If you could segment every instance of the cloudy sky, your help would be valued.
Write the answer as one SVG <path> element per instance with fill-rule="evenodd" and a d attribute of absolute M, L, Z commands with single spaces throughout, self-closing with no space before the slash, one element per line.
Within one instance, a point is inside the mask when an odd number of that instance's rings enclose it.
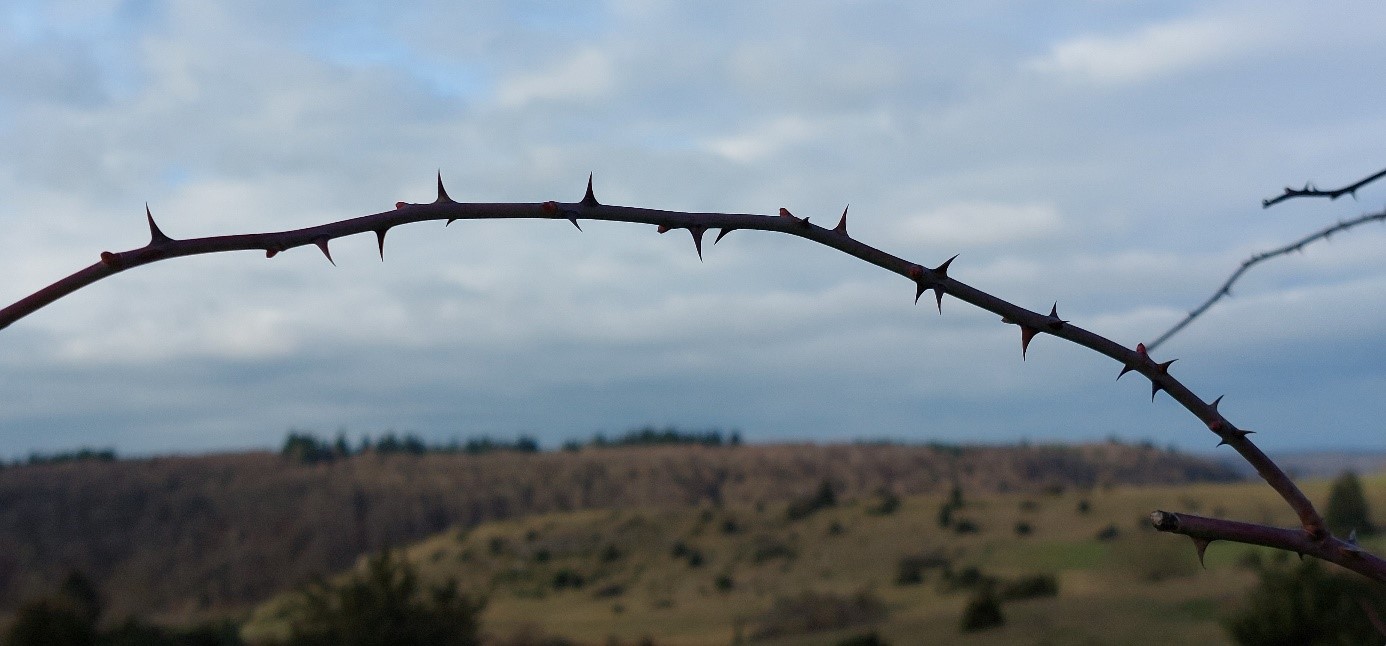
<path fill-rule="evenodd" d="M 7 0 L 0 13 L 0 299 L 7 304 L 113 251 L 145 244 L 144 204 L 172 237 L 284 230 L 390 209 L 396 201 L 431 201 L 436 171 L 458 201 L 577 201 L 590 171 L 602 202 L 670 209 L 775 213 L 781 206 L 829 225 L 849 202 L 853 237 L 928 266 L 960 253 L 951 276 L 1034 310 L 1049 310 L 1127 345 L 1152 339 L 1208 295 L 1244 257 L 1386 204 L 1386 182 L 1360 191 L 1357 201 L 1295 200 L 1263 212 L 1259 202 L 1289 184 L 1343 185 L 1386 166 L 1385 14 L 1353 2 L 794 3 L 548 2 L 209 2 Z M 756 231 L 733 234 L 697 259 L 687 235 L 630 224 L 512 221 L 415 224 L 392 231 L 382 264 L 368 235 L 334 243 L 335 268 L 309 247 L 268 259 L 255 251 L 179 259 L 116 275 L 0 331 L 0 455 L 104 445 L 131 454 L 274 447 L 290 428 L 353 434 L 410 431 L 432 438 L 530 433 L 549 443 L 648 424 L 741 430 L 749 440 L 1072 441 L 1117 437 L 1204 451 L 1216 439 L 1186 413 L 1105 358 L 1046 336 L 1021 360 L 1017 329 L 956 300 L 914 306 L 911 282 L 803 240 Z M 1158 350 L 1181 378 L 1270 448 L 1385 447 L 1380 422 L 1386 415 L 1386 226 L 1370 225 L 1254 269 L 1221 305 Z"/>

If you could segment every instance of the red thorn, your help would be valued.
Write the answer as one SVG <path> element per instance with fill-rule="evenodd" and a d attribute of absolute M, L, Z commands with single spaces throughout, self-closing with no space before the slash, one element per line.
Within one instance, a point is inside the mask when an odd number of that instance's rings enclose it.
<path fill-rule="evenodd" d="M 109 267 L 114 267 L 118 261 L 117 255 L 107 251 L 100 252 L 100 263 Z"/>
<path fill-rule="evenodd" d="M 592 182 L 593 178 L 592 174 L 589 172 L 589 178 L 587 183 L 585 195 L 581 201 L 581 204 L 586 207 L 595 207 L 600 205 L 594 195 Z"/>
<path fill-rule="evenodd" d="M 401 201 L 396 203 L 395 208 L 398 209 L 402 209 L 409 205 L 407 204 L 409 203 Z"/>
<path fill-rule="evenodd" d="M 438 170 L 437 179 L 437 196 L 434 203 L 439 204 L 454 203 L 454 201 L 450 198 L 445 189 L 441 177 L 441 172 Z"/>
<path fill-rule="evenodd" d="M 657 233 L 662 234 L 672 229 L 667 225 L 660 224 L 662 225 L 658 225 L 657 229 Z"/>
<path fill-rule="evenodd" d="M 1020 325 L 1022 345 L 1022 357 L 1024 361 L 1027 357 L 1028 346 L 1032 339 L 1040 332 L 1036 329 L 1023 325 Z"/>
<path fill-rule="evenodd" d="M 847 212 L 850 205 L 844 209 L 841 218 L 838 224 L 834 229 L 835 232 L 845 237 L 850 237 L 847 232 L 846 222 Z"/>
<path fill-rule="evenodd" d="M 1137 354 L 1144 358 L 1148 359 L 1148 353 L 1146 348 L 1143 343 L 1138 343 L 1138 344 L 1135 350 Z"/>
<path fill-rule="evenodd" d="M 722 228 L 714 240 L 714 245 L 718 242 L 725 236 L 736 228 Z"/>
<path fill-rule="evenodd" d="M 375 230 L 375 233 L 377 237 L 380 257 L 382 261 L 384 260 L 383 256 L 383 252 L 385 237 L 389 227 Z"/>
<path fill-rule="evenodd" d="M 1204 557 L 1207 546 L 1211 543 L 1211 539 L 1192 538 L 1196 548 L 1200 564 L 1206 570 L 1206 565 L 1204 562 Z"/>
<path fill-rule="evenodd" d="M 702 238 L 705 231 L 705 227 L 699 226 L 692 226 L 688 228 L 692 236 L 699 259 L 702 261 Z"/>
<path fill-rule="evenodd" d="M 314 240 L 314 244 L 318 247 L 329 261 L 331 263 L 335 266 L 335 261 L 332 259 L 328 245 L 329 239 L 324 237 Z"/>
<path fill-rule="evenodd" d="M 793 218 L 797 219 L 792 213 L 785 208 L 780 207 L 778 213 L 780 217 L 786 217 Z"/>
<path fill-rule="evenodd" d="M 151 214 L 147 203 L 146 210 L 147 221 L 151 235 L 150 245 L 164 244 L 173 240 L 163 233 L 156 224 Z"/>
<path fill-rule="evenodd" d="M 945 261 L 940 265 L 931 271 L 940 278 L 947 279 L 947 271 L 952 262 L 959 256 L 956 254 Z"/>

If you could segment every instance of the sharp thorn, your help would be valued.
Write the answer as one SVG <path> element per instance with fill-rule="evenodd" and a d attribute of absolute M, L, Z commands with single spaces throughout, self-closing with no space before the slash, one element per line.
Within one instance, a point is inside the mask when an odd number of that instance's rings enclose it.
<path fill-rule="evenodd" d="M 1164 389 L 1158 382 L 1152 381 L 1152 393 L 1151 398 L 1153 402 L 1157 393 Z"/>
<path fill-rule="evenodd" d="M 437 176 L 437 197 L 435 200 L 435 204 L 439 204 L 454 203 L 454 201 L 450 198 L 445 189 L 441 177 L 441 172 L 439 169 Z"/>
<path fill-rule="evenodd" d="M 1048 316 L 1051 320 L 1047 324 L 1051 330 L 1060 330 L 1068 321 L 1060 319 L 1057 313 L 1057 302 L 1055 302 L 1051 308 L 1051 311 Z"/>
<path fill-rule="evenodd" d="M 718 242 L 725 236 L 736 229 L 732 228 L 722 228 L 714 240 L 714 245 Z"/>
<path fill-rule="evenodd" d="M 916 291 L 915 304 L 917 305 L 918 302 L 923 293 L 928 289 L 922 281 L 916 283 Z"/>
<path fill-rule="evenodd" d="M 956 253 L 954 256 L 945 261 L 940 265 L 932 270 L 933 273 L 938 275 L 939 278 L 948 278 L 947 273 L 948 269 L 951 264 L 958 256 Z"/>
<path fill-rule="evenodd" d="M 835 232 L 845 237 L 849 237 L 847 230 L 847 213 L 849 206 L 845 207 L 838 225 L 834 229 Z"/>
<path fill-rule="evenodd" d="M 163 244 L 173 240 L 163 233 L 159 228 L 153 219 L 147 203 L 146 204 L 146 210 L 147 222 L 150 230 L 151 238 L 150 245 Z"/>
<path fill-rule="evenodd" d="M 582 205 L 586 207 L 595 207 L 600 205 L 594 195 L 593 188 L 593 176 L 590 172 L 586 188 L 585 194 L 581 202 Z"/>
<path fill-rule="evenodd" d="M 941 301 L 943 296 L 943 292 L 939 286 L 935 285 L 933 289 L 935 293 L 936 301 L 936 305 L 939 313 L 941 316 Z"/>
<path fill-rule="evenodd" d="M 1220 403 L 1224 396 L 1221 395 L 1212 402 L 1209 405 L 1215 413 L 1218 411 L 1218 407 Z"/>
<path fill-rule="evenodd" d="M 1123 376 L 1129 372 L 1135 370 L 1135 366 L 1131 364 L 1125 364 L 1119 373 L 1117 379 L 1118 380 Z"/>
<path fill-rule="evenodd" d="M 581 227 L 580 226 L 575 218 L 571 217 L 567 219 L 580 231 L 582 231 Z"/>
<path fill-rule="evenodd" d="M 1028 349 L 1028 345 L 1038 332 L 1039 331 L 1024 325 L 1020 325 L 1022 346 L 1022 359 L 1026 361 Z"/>
<path fill-rule="evenodd" d="M 380 257 L 382 261 L 384 260 L 383 255 L 384 244 L 386 233 L 388 232 L 388 228 L 389 227 L 376 230 L 375 231 L 377 238 Z"/>
<path fill-rule="evenodd" d="M 1164 374 L 1168 374 L 1169 368 L 1171 364 L 1178 360 L 1177 359 L 1174 359 L 1158 364 L 1157 365 L 1157 369 L 1160 373 Z"/>
<path fill-rule="evenodd" d="M 329 238 L 323 237 L 314 240 L 314 244 L 318 247 L 333 266 L 335 266 L 335 261 L 332 259 L 328 245 Z"/>
<path fill-rule="evenodd" d="M 1211 540 L 1198 538 L 1192 538 L 1196 548 L 1200 564 L 1206 570 L 1206 565 L 1204 562 L 1204 558 L 1206 549 Z"/>
<path fill-rule="evenodd" d="M 449 218 L 445 223 L 445 227 L 449 226 L 449 225 L 457 220 L 456 218 Z"/>
<path fill-rule="evenodd" d="M 702 253 L 702 238 L 705 231 L 705 227 L 699 226 L 692 226 L 688 228 L 693 239 L 698 256 L 701 262 L 703 260 Z"/>

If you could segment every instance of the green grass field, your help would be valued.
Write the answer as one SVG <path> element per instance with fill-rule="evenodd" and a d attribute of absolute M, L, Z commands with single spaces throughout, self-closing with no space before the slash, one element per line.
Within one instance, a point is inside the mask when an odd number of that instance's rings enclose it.
<path fill-rule="evenodd" d="M 561 636 L 579 644 L 636 643 L 647 636 L 660 645 L 722 645 L 734 643 L 828 645 L 873 630 L 891 644 L 1229 644 L 1218 620 L 1238 603 L 1257 577 L 1237 562 L 1259 548 L 1220 543 L 1209 546 L 1206 569 L 1200 568 L 1190 540 L 1149 530 L 1147 515 L 1158 508 L 1291 526 L 1295 518 L 1263 483 L 1246 483 L 967 496 L 965 506 L 953 512 L 952 529 L 939 525 L 940 496 L 905 497 L 891 514 L 880 514 L 878 498 L 844 501 L 793 521 L 783 505 L 667 510 L 586 511 L 483 524 L 467 532 L 449 531 L 408 547 L 408 557 L 432 581 L 455 576 L 465 588 L 490 599 L 483 617 L 486 632 L 502 639 L 521 634 Z M 960 617 L 972 591 L 948 588 L 969 566 L 1005 581 L 1038 574 L 1054 575 L 1058 595 L 1003 602 L 1004 626 L 966 634 L 960 630 Z M 845 627 L 770 637 L 766 613 L 777 601 L 795 599 L 808 590 L 845 602 L 863 593 L 883 605 L 884 613 Z M 262 606 L 244 631 L 248 639 L 276 634 L 282 599 Z M 951 578 L 939 567 L 922 567 L 922 582 L 900 585 L 901 561 L 908 556 L 948 563 Z M 1374 510 L 1386 506 L 1386 477 L 1363 479 Z M 1313 501 L 1324 503 L 1328 483 L 1314 480 L 1303 485 Z M 971 534 L 954 531 L 965 520 L 977 528 Z M 1031 528 L 1024 536 L 1016 530 L 1022 522 Z M 1382 541 L 1367 543 L 1379 553 Z"/>

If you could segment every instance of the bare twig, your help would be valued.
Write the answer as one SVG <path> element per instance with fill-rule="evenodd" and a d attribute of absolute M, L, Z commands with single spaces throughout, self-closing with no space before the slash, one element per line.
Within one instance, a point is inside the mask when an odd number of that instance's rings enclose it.
<path fill-rule="evenodd" d="M 1350 220 L 1340 222 L 1279 248 L 1255 254 L 1246 259 L 1207 300 L 1190 312 L 1180 321 L 1147 345 L 1148 349 L 1153 350 L 1184 328 L 1218 301 L 1231 295 L 1231 287 L 1248 269 L 1257 264 L 1275 257 L 1303 250 L 1305 246 L 1319 240 L 1327 240 L 1332 234 L 1347 230 L 1365 223 L 1375 221 L 1386 221 L 1386 211 L 1376 213 L 1366 214 Z"/>
<path fill-rule="evenodd" d="M 1382 170 L 1355 183 L 1333 190 L 1320 190 L 1311 183 L 1306 183 L 1304 189 L 1294 189 L 1286 186 L 1283 193 L 1275 198 L 1263 200 L 1263 208 L 1268 208 L 1273 205 L 1286 200 L 1298 197 L 1327 197 L 1331 200 L 1335 200 L 1339 197 L 1346 194 L 1355 197 L 1355 192 L 1361 187 L 1386 175 L 1386 170 Z"/>
<path fill-rule="evenodd" d="M 594 196 L 590 176 L 583 199 L 573 203 L 457 203 L 448 196 L 439 178 L 437 199 L 429 204 L 398 203 L 395 210 L 289 231 L 177 240 L 165 235 L 146 211 L 151 240 L 145 246 L 125 252 L 102 252 L 99 261 L 0 310 L 1 329 L 75 290 L 127 269 L 180 256 L 241 250 L 263 250 L 269 258 L 290 248 L 314 244 L 330 260 L 329 241 L 345 236 L 369 232 L 376 234 L 382 258 L 386 233 L 394 226 L 430 220 L 444 220 L 532 218 L 570 220 L 576 227 L 578 219 L 628 222 L 655 225 L 660 233 L 675 229 L 688 229 L 700 256 L 705 231 L 720 228 L 716 241 L 735 229 L 779 232 L 815 241 L 907 278 L 914 284 L 916 302 L 926 291 L 933 290 L 939 311 L 945 294 L 991 312 L 1020 328 L 1022 354 L 1040 333 L 1061 338 L 1108 356 L 1122 365 L 1117 379 L 1129 372 L 1138 372 L 1152 382 L 1152 399 L 1163 390 L 1208 427 L 1220 440 L 1241 454 L 1296 513 L 1302 527 L 1296 531 L 1268 528 L 1249 533 L 1242 524 L 1156 523 L 1157 527 L 1195 537 L 1196 546 L 1214 539 L 1249 542 L 1320 556 L 1378 580 L 1386 580 L 1386 563 L 1332 537 L 1316 509 L 1289 477 L 1247 438 L 1251 431 L 1240 429 L 1217 411 L 1221 397 L 1207 403 L 1169 373 L 1173 361 L 1155 362 L 1142 344 L 1132 349 L 1059 318 L 1056 304 L 1048 314 L 1028 310 L 958 281 L 948 274 L 955 256 L 930 269 L 855 240 L 846 233 L 845 216 L 833 230 L 818 226 L 781 208 L 777 216 L 725 213 L 692 213 L 600 204 Z"/>

